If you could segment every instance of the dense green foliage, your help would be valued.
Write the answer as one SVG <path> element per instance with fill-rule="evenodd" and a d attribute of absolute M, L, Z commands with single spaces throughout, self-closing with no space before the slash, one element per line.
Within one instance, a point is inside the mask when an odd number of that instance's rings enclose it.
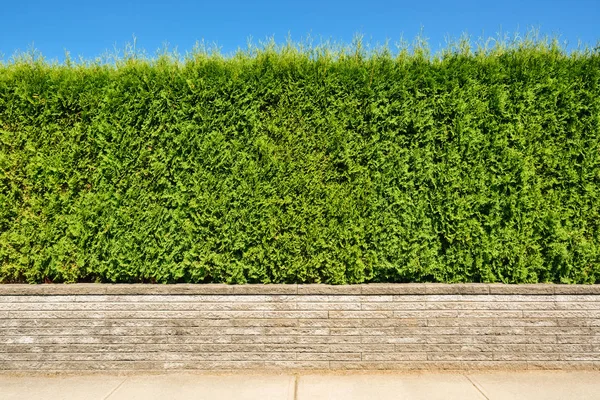
<path fill-rule="evenodd" d="M 411 52 L 311 49 L 272 47 L 228 57 L 198 51 L 181 60 L 166 56 L 146 60 L 130 56 L 113 63 L 53 63 L 23 58 L 0 65 L 0 282 L 311 282 L 334 283 L 432 281 L 455 282 L 600 282 L 600 53 L 590 50 L 569 53 L 553 44 L 535 42 L 475 51 L 463 46 L 431 57 L 422 46 Z"/>

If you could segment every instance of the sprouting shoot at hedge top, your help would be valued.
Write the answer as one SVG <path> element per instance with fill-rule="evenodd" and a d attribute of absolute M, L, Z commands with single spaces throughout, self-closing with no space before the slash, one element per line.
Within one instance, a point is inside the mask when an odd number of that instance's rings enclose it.
<path fill-rule="evenodd" d="M 360 43 L 347 47 L 267 44 L 229 57 L 199 49 L 183 57 L 170 54 L 149 58 L 130 54 L 110 62 L 49 62 L 25 55 L 0 64 L 0 282 L 135 282 L 324 283 L 341 284 L 367 282 L 537 282 L 600 283 L 600 55 L 599 48 L 568 51 L 554 41 L 524 39 L 474 48 L 464 41 L 433 55 L 421 41 L 411 48 L 366 50 Z"/>

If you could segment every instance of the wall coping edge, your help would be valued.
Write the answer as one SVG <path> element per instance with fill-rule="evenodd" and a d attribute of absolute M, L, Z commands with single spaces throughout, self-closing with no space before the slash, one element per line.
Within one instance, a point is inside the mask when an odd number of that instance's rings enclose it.
<path fill-rule="evenodd" d="M 0 284 L 0 296 L 31 295 L 43 296 L 48 295 L 600 295 L 600 284 L 592 285 L 542 284 L 483 284 L 479 283 L 457 284 L 425 283 L 398 283 L 342 285 L 308 284 L 254 284 L 238 285 L 216 284 L 104 284 L 76 283 L 74 284 Z"/>

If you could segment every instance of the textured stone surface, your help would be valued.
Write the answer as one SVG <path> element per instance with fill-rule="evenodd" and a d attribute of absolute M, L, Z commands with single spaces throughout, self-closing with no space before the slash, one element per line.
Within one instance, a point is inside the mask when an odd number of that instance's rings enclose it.
<path fill-rule="evenodd" d="M 112 285 L 77 284 L 73 285 L 0 285 L 0 371 L 157 370 L 313 370 L 336 369 L 342 370 L 551 369 L 600 369 L 600 293 L 595 286 L 541 285 L 471 285 L 415 284 L 401 285 L 375 284 L 348 286 L 306 285 Z"/>

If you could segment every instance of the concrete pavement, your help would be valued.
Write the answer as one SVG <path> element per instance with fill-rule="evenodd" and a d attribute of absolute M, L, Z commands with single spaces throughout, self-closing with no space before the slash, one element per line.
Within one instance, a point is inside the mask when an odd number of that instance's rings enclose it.
<path fill-rule="evenodd" d="M 486 399 L 490 400 L 527 399 L 561 400 L 600 399 L 600 371 L 528 371 L 523 372 L 447 373 L 361 373 L 341 374 L 331 373 L 315 374 L 201 374 L 139 374 L 124 376 L 99 374 L 74 376 L 62 375 L 52 376 L 36 375 L 35 376 L 0 374 L 0 398 L 4 400 L 22 399 L 67 400 L 85 399 L 90 400 L 147 400 L 158 399 L 181 400 L 225 400 L 229 399 L 244 400 L 331 400 L 335 399 L 352 400 L 359 399 L 394 400 L 453 400 Z"/>

